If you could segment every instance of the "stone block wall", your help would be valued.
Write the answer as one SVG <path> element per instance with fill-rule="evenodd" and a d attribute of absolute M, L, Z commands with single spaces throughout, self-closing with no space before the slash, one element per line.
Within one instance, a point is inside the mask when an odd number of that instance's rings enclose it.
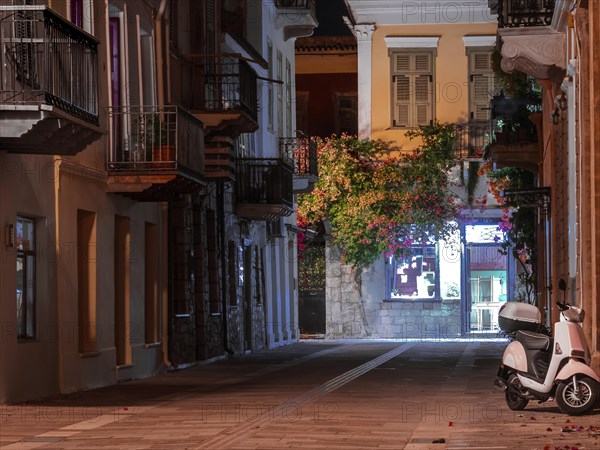
<path fill-rule="evenodd" d="M 460 300 L 428 301 L 408 301 L 388 300 L 385 288 L 385 266 L 383 261 L 379 261 L 367 270 L 358 270 L 339 262 L 341 255 L 338 248 L 328 244 L 326 251 L 327 276 L 326 293 L 326 338 L 358 338 L 437 339 L 455 338 L 461 336 L 461 309 Z"/>

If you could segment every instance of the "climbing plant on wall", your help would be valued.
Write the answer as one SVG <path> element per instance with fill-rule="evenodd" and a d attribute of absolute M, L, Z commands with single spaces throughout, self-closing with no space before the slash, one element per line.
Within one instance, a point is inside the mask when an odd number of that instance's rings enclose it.
<path fill-rule="evenodd" d="M 411 244 L 421 242 L 426 236 L 437 236 L 442 238 L 452 232 L 454 226 L 451 221 L 459 216 L 461 208 L 449 189 L 448 172 L 454 163 L 452 156 L 452 145 L 455 138 L 453 126 L 437 123 L 409 133 L 410 138 L 419 138 L 423 144 L 415 151 L 391 157 L 389 144 L 375 140 L 362 140 L 349 135 L 334 136 L 321 140 L 318 145 L 319 180 L 312 192 L 298 196 L 298 223 L 313 224 L 323 221 L 330 223 L 332 239 L 342 249 L 344 261 L 358 267 L 369 266 L 383 254 L 399 256 L 408 254 Z"/>

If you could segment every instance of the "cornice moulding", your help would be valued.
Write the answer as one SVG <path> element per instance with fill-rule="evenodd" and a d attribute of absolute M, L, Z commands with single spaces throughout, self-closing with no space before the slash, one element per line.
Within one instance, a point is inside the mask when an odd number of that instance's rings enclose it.
<path fill-rule="evenodd" d="M 388 49 L 397 48 L 437 48 L 439 42 L 440 36 L 426 37 L 397 37 L 389 36 L 384 38 L 384 40 Z"/>
<path fill-rule="evenodd" d="M 448 0 L 436 0 L 408 1 L 398 0 L 391 2 L 387 0 L 348 0 L 348 4 L 356 21 L 360 23 L 375 23 L 379 25 L 435 24 L 485 23 L 496 23 L 497 15 L 491 13 L 487 0 L 477 0 L 465 2 L 460 2 Z"/>
<path fill-rule="evenodd" d="M 463 39 L 465 47 L 492 47 L 496 45 L 496 35 L 474 35 L 472 36 L 464 36 Z"/>

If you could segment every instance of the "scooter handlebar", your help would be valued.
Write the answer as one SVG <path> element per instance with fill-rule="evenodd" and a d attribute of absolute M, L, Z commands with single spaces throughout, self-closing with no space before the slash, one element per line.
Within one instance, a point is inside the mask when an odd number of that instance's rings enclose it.
<path fill-rule="evenodd" d="M 570 307 L 570 306 L 564 303 L 557 301 L 556 303 L 559 309 L 562 311 L 568 310 Z"/>

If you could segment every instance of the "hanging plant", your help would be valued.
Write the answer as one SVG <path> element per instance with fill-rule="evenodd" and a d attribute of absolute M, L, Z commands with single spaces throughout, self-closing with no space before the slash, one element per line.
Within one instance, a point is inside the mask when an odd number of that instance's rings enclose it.
<path fill-rule="evenodd" d="M 488 193 L 492 194 L 496 201 L 501 206 L 503 214 L 498 224 L 498 231 L 502 234 L 495 240 L 501 244 L 501 253 L 505 255 L 511 254 L 520 266 L 517 276 L 522 288 L 522 300 L 534 304 L 537 281 L 535 275 L 535 265 L 537 260 L 535 228 L 536 224 L 536 216 L 534 208 L 525 208 L 507 201 L 502 192 L 506 190 L 515 190 L 533 188 L 535 184 L 535 177 L 532 172 L 518 168 L 510 167 L 494 170 L 490 161 L 486 161 L 479 169 L 479 176 L 487 175 L 488 183 Z M 486 201 L 483 199 L 476 202 L 481 208 L 485 206 Z"/>

